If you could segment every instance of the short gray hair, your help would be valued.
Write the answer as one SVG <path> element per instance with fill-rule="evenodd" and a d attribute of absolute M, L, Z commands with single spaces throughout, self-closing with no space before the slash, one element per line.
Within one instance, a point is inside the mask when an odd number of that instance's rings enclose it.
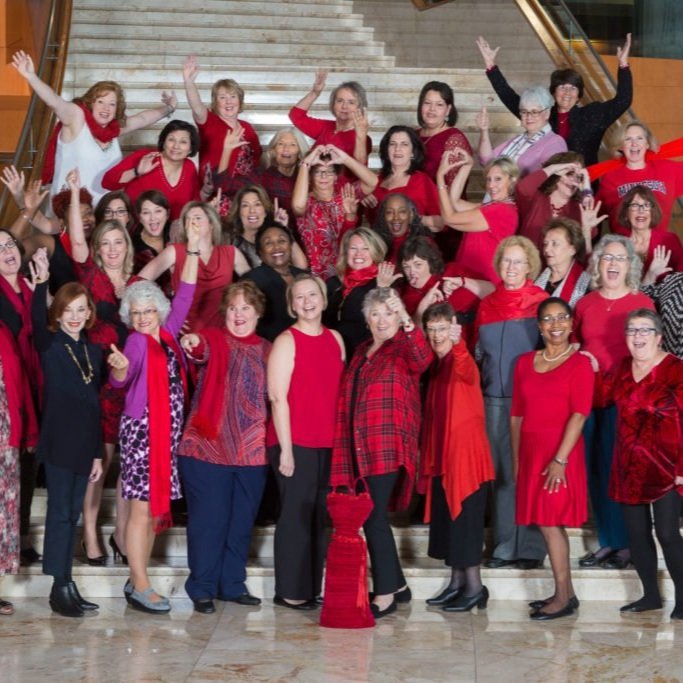
<path fill-rule="evenodd" d="M 614 243 L 621 244 L 625 249 L 627 253 L 629 268 L 626 277 L 626 285 L 632 293 L 637 293 L 639 290 L 643 264 L 641 259 L 636 252 L 633 242 L 627 237 L 617 234 L 606 234 L 600 240 L 594 249 L 591 255 L 588 270 L 591 277 L 591 289 L 599 289 L 602 285 L 599 269 L 599 263 L 608 245 Z"/>
<path fill-rule="evenodd" d="M 368 292 L 363 300 L 362 311 L 364 318 L 367 318 L 372 308 L 376 305 L 381 304 L 385 304 L 388 299 L 393 295 L 398 296 L 398 292 L 394 289 L 390 287 L 376 287 Z"/>
<path fill-rule="evenodd" d="M 159 315 L 161 326 L 165 323 L 171 309 L 171 303 L 156 283 L 146 280 L 141 280 L 132 284 L 127 287 L 122 298 L 119 313 L 122 322 L 131 328 L 131 321 L 130 310 L 134 303 L 143 302 L 151 302 L 155 307 Z"/>
<path fill-rule="evenodd" d="M 643 318 L 649 320 L 654 328 L 658 336 L 663 334 L 663 325 L 661 317 L 657 312 L 646 308 L 642 308 L 631 311 L 628 315 L 625 324 L 625 329 L 627 329 L 632 321 L 637 318 Z"/>
<path fill-rule="evenodd" d="M 520 99 L 520 108 L 534 104 L 538 105 L 543 109 L 549 109 L 556 103 L 547 88 L 539 85 L 527 89 L 522 92 Z"/>

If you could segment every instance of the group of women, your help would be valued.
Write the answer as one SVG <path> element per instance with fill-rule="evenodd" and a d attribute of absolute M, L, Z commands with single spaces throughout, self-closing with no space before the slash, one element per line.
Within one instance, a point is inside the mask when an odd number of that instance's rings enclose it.
<path fill-rule="evenodd" d="M 12 64 L 61 121 L 47 155 L 53 180 L 47 209 L 43 189 L 10 167 L 2 174 L 21 214 L 9 230 L 0 230 L 0 436 L 1 504 L 11 522 L 0 533 L 4 574 L 40 557 L 30 544 L 28 523 L 36 454 L 45 467 L 48 503 L 42 570 L 54 579 L 49 605 L 59 614 L 75 617 L 98 608 L 81 595 L 70 573 L 77 525 L 83 511 L 83 550 L 90 565 L 106 564 L 96 525 L 104 478 L 118 448 L 117 524 L 108 545 L 131 569 L 123 594 L 133 609 L 166 614 L 172 605 L 150 582 L 148 566 L 154 538 L 172 524 L 171 501 L 186 498 L 189 576 L 185 587 L 198 613 L 214 613 L 216 599 L 253 607 L 262 601 L 247 590 L 246 571 L 251 532 L 270 477 L 278 502 L 275 542 L 275 605 L 296 610 L 315 610 L 322 599 L 326 544 L 326 497 L 330 487 L 367 490 L 374 506 L 363 524 L 371 563 L 373 616 L 384 617 L 412 598 L 392 535 L 389 512 L 408 508 L 415 490 L 425 495 L 430 554 L 452 569 L 447 586 L 426 603 L 452 613 L 485 608 L 490 595 L 480 576 L 487 498 L 492 503 L 493 548 L 486 567 L 538 568 L 548 553 L 555 581 L 554 595 L 532 603 L 531 619 L 548 620 L 573 614 L 580 604 L 572 587 L 567 529 L 587 521 L 589 491 L 601 546 L 580 560 L 584 566 L 637 567 L 645 595 L 622 609 L 632 611 L 660 608 L 651 518 L 677 591 L 673 618 L 683 618 L 683 565 L 677 523 L 683 474 L 680 434 L 683 390 L 678 338 L 680 288 L 683 248 L 667 224 L 683 168 L 661 156 L 646 125 L 635 121 L 623 128 L 622 161 L 592 167 L 604 132 L 630 105 L 629 37 L 619 52 L 619 80 L 615 100 L 581 106 L 582 76 L 569 69 L 553 72 L 549 90 L 540 86 L 515 94 L 495 64 L 498 50 L 477 39 L 492 85 L 505 105 L 521 119 L 523 133 L 493 148 L 486 109 L 479 116 L 478 160 L 483 166 L 487 193 L 480 204 L 465 199 L 475 154 L 457 123 L 453 90 L 433 80 L 418 94 L 417 128 L 395 124 L 380 140 L 380 174 L 371 171 L 367 93 L 357 81 L 342 82 L 329 96 L 331 119 L 317 119 L 308 112 L 327 84 L 324 70 L 289 114 L 294 127 L 275 134 L 263 158 L 257 132 L 241 117 L 246 94 L 232 78 L 216 81 L 207 107 L 195 83 L 200 68 L 194 56 L 183 63 L 183 82 L 195 125 L 175 118 L 162 128 L 157 146 L 122 157 L 117 137 L 174 113 L 177 98 L 165 93 L 164 106 L 126 118 L 124 94 L 116 83 L 102 82 L 69 104 L 36 77 L 31 57 L 19 51 Z M 612 229 L 597 239 L 605 217 Z M 596 199 L 590 182 L 600 176 Z"/>

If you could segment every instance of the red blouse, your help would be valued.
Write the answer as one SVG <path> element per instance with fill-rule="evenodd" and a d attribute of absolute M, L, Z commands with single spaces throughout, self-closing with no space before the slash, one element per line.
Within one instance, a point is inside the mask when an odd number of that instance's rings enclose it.
<path fill-rule="evenodd" d="M 206 121 L 202 124 L 197 124 L 200 136 L 199 165 L 202 176 L 207 163 L 215 173 L 219 165 L 223 149 L 223 144 L 226 134 L 233 130 L 230 126 L 212 111 L 208 111 Z M 243 120 L 237 120 L 244 131 L 244 139 L 249 143 L 232 151 L 226 173 L 230 176 L 245 176 L 251 174 L 259 163 L 262 151 L 258 136 L 253 127 L 247 122 Z"/>
<path fill-rule="evenodd" d="M 384 179 L 380 174 L 379 182 L 372 194 L 376 197 L 378 205 L 390 194 L 400 193 L 409 197 L 415 203 L 419 216 L 440 216 L 440 209 L 438 191 L 434 182 L 427 174 L 421 171 L 416 171 L 409 176 L 408 182 L 405 186 L 388 189 L 380 186 Z M 367 217 L 370 225 L 375 225 L 377 208 L 367 211 Z"/>
<path fill-rule="evenodd" d="M 416 129 L 424 147 L 425 158 L 422 170 L 436 183 L 436 174 L 442 158 L 445 151 L 451 151 L 457 149 L 464 149 L 468 154 L 472 155 L 472 148 L 466 136 L 458 128 L 450 127 L 432 136 L 424 136 L 419 134 L 420 129 Z M 456 174 L 457 168 L 446 174 L 446 183 L 450 185 Z"/>
<path fill-rule="evenodd" d="M 373 341 L 369 340 L 358 347 L 343 377 L 338 406 L 330 485 L 352 486 L 354 478 L 354 461 L 360 476 L 379 475 L 399 471 L 399 477 L 390 501 L 390 509 L 404 509 L 409 503 L 416 471 L 421 412 L 419 384 L 420 375 L 427 369 L 432 359 L 432 352 L 421 330 L 415 329 L 408 333 L 400 330 L 390 339 L 384 342 L 369 359 L 366 354 Z"/>

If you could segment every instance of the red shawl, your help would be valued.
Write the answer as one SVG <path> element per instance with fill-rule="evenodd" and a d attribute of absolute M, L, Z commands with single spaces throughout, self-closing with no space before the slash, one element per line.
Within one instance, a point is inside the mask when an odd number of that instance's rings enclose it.
<path fill-rule="evenodd" d="M 163 347 L 152 335 L 147 335 L 147 385 L 148 393 L 150 457 L 149 466 L 150 508 L 155 535 L 173 526 L 170 510 L 172 445 L 171 440 L 171 416 L 169 400 L 169 378 L 166 352 Z M 162 328 L 160 332 L 160 339 L 177 355 L 185 397 L 187 397 L 187 382 L 180 349 L 175 339 L 169 332 Z"/>
<path fill-rule="evenodd" d="M 657 159 L 669 159 L 683 156 L 683 138 L 679 138 L 661 145 L 658 152 L 646 151 L 646 161 L 651 161 Z M 623 156 L 617 159 L 612 159 L 592 165 L 587 168 L 592 182 L 613 170 L 623 167 L 626 163 L 626 159 Z"/>
<path fill-rule="evenodd" d="M 535 317 L 538 304 L 550 296 L 531 280 L 527 280 L 521 288 L 514 290 L 505 289 L 503 283 L 499 283 L 493 293 L 485 297 L 479 306 L 476 324 L 478 337 L 478 328 L 483 325 L 510 320 L 515 320 L 524 318 Z"/>
<path fill-rule="evenodd" d="M 355 287 L 364 285 L 377 277 L 378 269 L 377 264 L 373 264 L 370 266 L 355 270 L 347 267 L 343 277 L 343 297 L 346 297 L 351 291 Z"/>
<path fill-rule="evenodd" d="M 94 118 L 91 110 L 81 102 L 74 101 L 83 111 L 85 118 L 85 122 L 94 138 L 99 142 L 103 144 L 109 143 L 120 135 L 121 128 L 119 122 L 114 119 L 104 127 L 97 123 Z M 60 120 L 55 126 L 46 148 L 41 176 L 41 180 L 43 184 L 49 184 L 53 181 L 55 166 L 57 144 L 63 125 Z"/>

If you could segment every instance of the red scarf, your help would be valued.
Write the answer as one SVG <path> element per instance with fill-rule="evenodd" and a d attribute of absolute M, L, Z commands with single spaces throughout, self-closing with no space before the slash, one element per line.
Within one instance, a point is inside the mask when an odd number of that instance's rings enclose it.
<path fill-rule="evenodd" d="M 16 341 L 8 328 L 0 320 L 0 361 L 2 368 L 3 381 L 8 404 L 10 430 L 8 446 L 15 448 L 36 446 L 39 430 L 29 383 L 26 373 L 22 371 L 22 362 Z"/>
<path fill-rule="evenodd" d="M 343 297 L 346 297 L 351 291 L 355 287 L 364 285 L 377 277 L 378 269 L 377 264 L 371 264 L 373 265 L 363 268 L 354 270 L 354 269 L 347 268 L 343 277 Z"/>
<path fill-rule="evenodd" d="M 96 122 L 90 109 L 80 101 L 74 100 L 74 103 L 78 105 L 83 111 L 85 118 L 85 122 L 94 138 L 99 142 L 103 144 L 107 144 L 119 136 L 121 131 L 121 127 L 118 121 L 114 119 L 104 127 Z M 57 145 L 59 135 L 64 125 L 60 121 L 55 126 L 46 148 L 41 176 L 42 184 L 50 184 L 53 180 L 54 175 Z M 57 191 L 61 188 L 56 188 Z"/>
<path fill-rule="evenodd" d="M 683 156 L 683 138 L 679 138 L 662 144 L 657 152 L 647 151 L 645 157 L 647 162 L 659 159 L 669 159 Z M 617 159 L 612 159 L 592 165 L 587 168 L 592 182 L 611 171 L 621 168 L 626 165 L 626 158 L 622 156 Z"/>
<path fill-rule="evenodd" d="M 534 284 L 533 280 L 527 280 L 521 288 L 513 290 L 506 289 L 502 283 L 497 284 L 495 291 L 484 298 L 479 306 L 476 324 L 478 336 L 478 328 L 482 325 L 506 321 L 535 317 L 538 304 L 550 296 L 544 290 Z"/>
<path fill-rule="evenodd" d="M 228 340 L 233 339 L 248 345 L 256 345 L 261 343 L 260 337 L 253 333 L 245 337 L 238 337 L 230 333 L 227 329 L 211 328 L 204 328 L 200 335 L 208 346 L 209 352 L 209 359 L 203 374 L 202 387 L 195 413 L 191 421 L 191 425 L 200 435 L 209 440 L 216 440 L 225 410 L 224 405 L 225 385 L 229 380 L 228 375 L 230 351 Z"/>
<path fill-rule="evenodd" d="M 437 275 L 431 275 L 430 277 L 423 287 L 418 288 L 408 284 L 404 288 L 401 295 L 407 313 L 411 316 L 415 313 L 419 305 L 422 300 L 430 290 L 441 278 Z"/>
<path fill-rule="evenodd" d="M 42 394 L 42 375 L 39 357 L 32 340 L 31 302 L 33 294 L 22 275 L 18 275 L 18 282 L 21 292 L 21 297 L 12 287 L 5 277 L 0 276 L 0 294 L 4 295 L 21 318 L 22 324 L 16 341 L 23 366 L 32 390 L 36 406 L 40 404 L 40 398 Z"/>
<path fill-rule="evenodd" d="M 149 416 L 149 432 L 150 454 L 149 469 L 150 509 L 153 520 L 154 533 L 158 534 L 172 526 L 172 520 L 170 511 L 172 446 L 171 441 L 171 421 L 168 364 L 167 355 L 162 345 L 151 336 L 147 335 L 147 381 Z M 180 349 L 176 341 L 170 333 L 162 328 L 160 332 L 160 339 L 176 354 L 179 364 L 184 394 L 187 398 L 187 382 Z"/>

